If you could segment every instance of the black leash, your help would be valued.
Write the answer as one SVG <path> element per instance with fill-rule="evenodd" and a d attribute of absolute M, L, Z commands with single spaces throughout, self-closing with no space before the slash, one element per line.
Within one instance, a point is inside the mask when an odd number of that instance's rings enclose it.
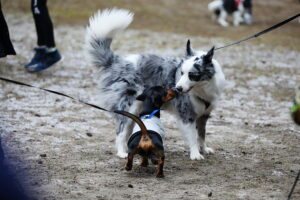
<path fill-rule="evenodd" d="M 294 190 L 295 186 L 296 186 L 300 176 L 300 169 L 298 173 L 298 174 L 295 180 L 291 190 L 288 196 L 287 200 L 290 200 Z"/>
<path fill-rule="evenodd" d="M 230 46 L 236 45 L 248 40 L 253 39 L 251 38 L 256 38 L 267 33 L 276 29 L 282 26 L 299 17 L 300 15 L 300 13 L 299 13 L 295 15 L 294 16 L 287 19 L 275 25 L 273 25 L 273 26 L 262 31 L 251 36 L 247 37 L 243 39 L 229 44 L 222 47 L 215 48 L 215 50 L 218 50 L 229 47 Z"/>
<path fill-rule="evenodd" d="M 89 106 L 97 109 L 100 110 L 108 112 L 112 112 L 96 105 L 83 101 L 84 100 L 77 99 L 73 97 L 63 93 L 48 89 L 38 87 L 24 83 L 18 81 L 12 80 L 6 78 L 0 77 L 0 80 L 11 83 L 24 86 L 35 88 L 41 90 L 52 93 L 57 95 L 62 96 L 69 98 L 73 100 Z"/>

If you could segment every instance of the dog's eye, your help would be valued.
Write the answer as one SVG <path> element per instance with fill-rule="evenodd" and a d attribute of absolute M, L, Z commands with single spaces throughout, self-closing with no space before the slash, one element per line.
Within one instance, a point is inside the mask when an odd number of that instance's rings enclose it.
<path fill-rule="evenodd" d="M 182 76 L 184 74 L 182 70 L 181 73 Z"/>
<path fill-rule="evenodd" d="M 198 57 L 196 57 L 194 61 L 197 61 L 201 58 Z"/>
<path fill-rule="evenodd" d="M 199 81 L 200 79 L 201 78 L 199 73 L 195 73 L 189 72 L 189 79 L 192 81 Z"/>

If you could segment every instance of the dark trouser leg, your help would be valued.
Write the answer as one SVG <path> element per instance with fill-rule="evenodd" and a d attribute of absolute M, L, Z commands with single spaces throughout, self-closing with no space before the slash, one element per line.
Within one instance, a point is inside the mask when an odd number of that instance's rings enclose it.
<path fill-rule="evenodd" d="M 8 55 L 14 55 L 16 54 L 10 39 L 9 34 L 8 28 L 3 14 L 2 12 L 1 3 L 0 1 L 0 57 L 4 57 Z"/>
<path fill-rule="evenodd" d="M 47 5 L 47 0 L 32 0 L 31 3 L 31 7 L 35 23 L 37 34 L 38 40 L 37 42 L 38 46 L 55 47 L 54 35 L 53 26 L 48 10 Z"/>

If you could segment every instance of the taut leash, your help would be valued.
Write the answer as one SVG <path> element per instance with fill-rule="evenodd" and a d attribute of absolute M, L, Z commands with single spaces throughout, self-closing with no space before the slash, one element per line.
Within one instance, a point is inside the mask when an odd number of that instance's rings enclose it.
<path fill-rule="evenodd" d="M 253 38 L 257 38 L 258 37 L 274 30 L 282 26 L 299 17 L 300 15 L 300 13 L 297 14 L 283 21 L 268 28 L 262 31 L 250 36 L 235 42 L 233 42 L 224 46 L 216 48 L 215 49 L 215 50 L 219 50 L 225 48 L 242 43 L 243 42 L 249 40 Z"/>
<path fill-rule="evenodd" d="M 0 80 L 10 83 L 11 83 L 23 86 L 34 88 L 48 92 L 61 96 L 66 97 L 73 100 L 78 102 L 84 104 L 102 111 L 110 112 L 112 112 L 108 110 L 94 104 L 89 103 L 79 99 L 77 99 L 73 97 L 68 95 L 61 92 L 56 91 L 48 89 L 37 87 L 32 85 L 17 81 L 1 77 L 0 76 Z"/>

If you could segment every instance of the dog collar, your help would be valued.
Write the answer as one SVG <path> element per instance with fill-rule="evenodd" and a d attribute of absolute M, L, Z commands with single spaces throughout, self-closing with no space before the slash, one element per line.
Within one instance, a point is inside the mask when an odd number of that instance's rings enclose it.
<path fill-rule="evenodd" d="M 154 110 L 151 114 L 142 116 L 141 119 L 150 119 L 161 109 L 156 109 L 158 110 Z"/>

